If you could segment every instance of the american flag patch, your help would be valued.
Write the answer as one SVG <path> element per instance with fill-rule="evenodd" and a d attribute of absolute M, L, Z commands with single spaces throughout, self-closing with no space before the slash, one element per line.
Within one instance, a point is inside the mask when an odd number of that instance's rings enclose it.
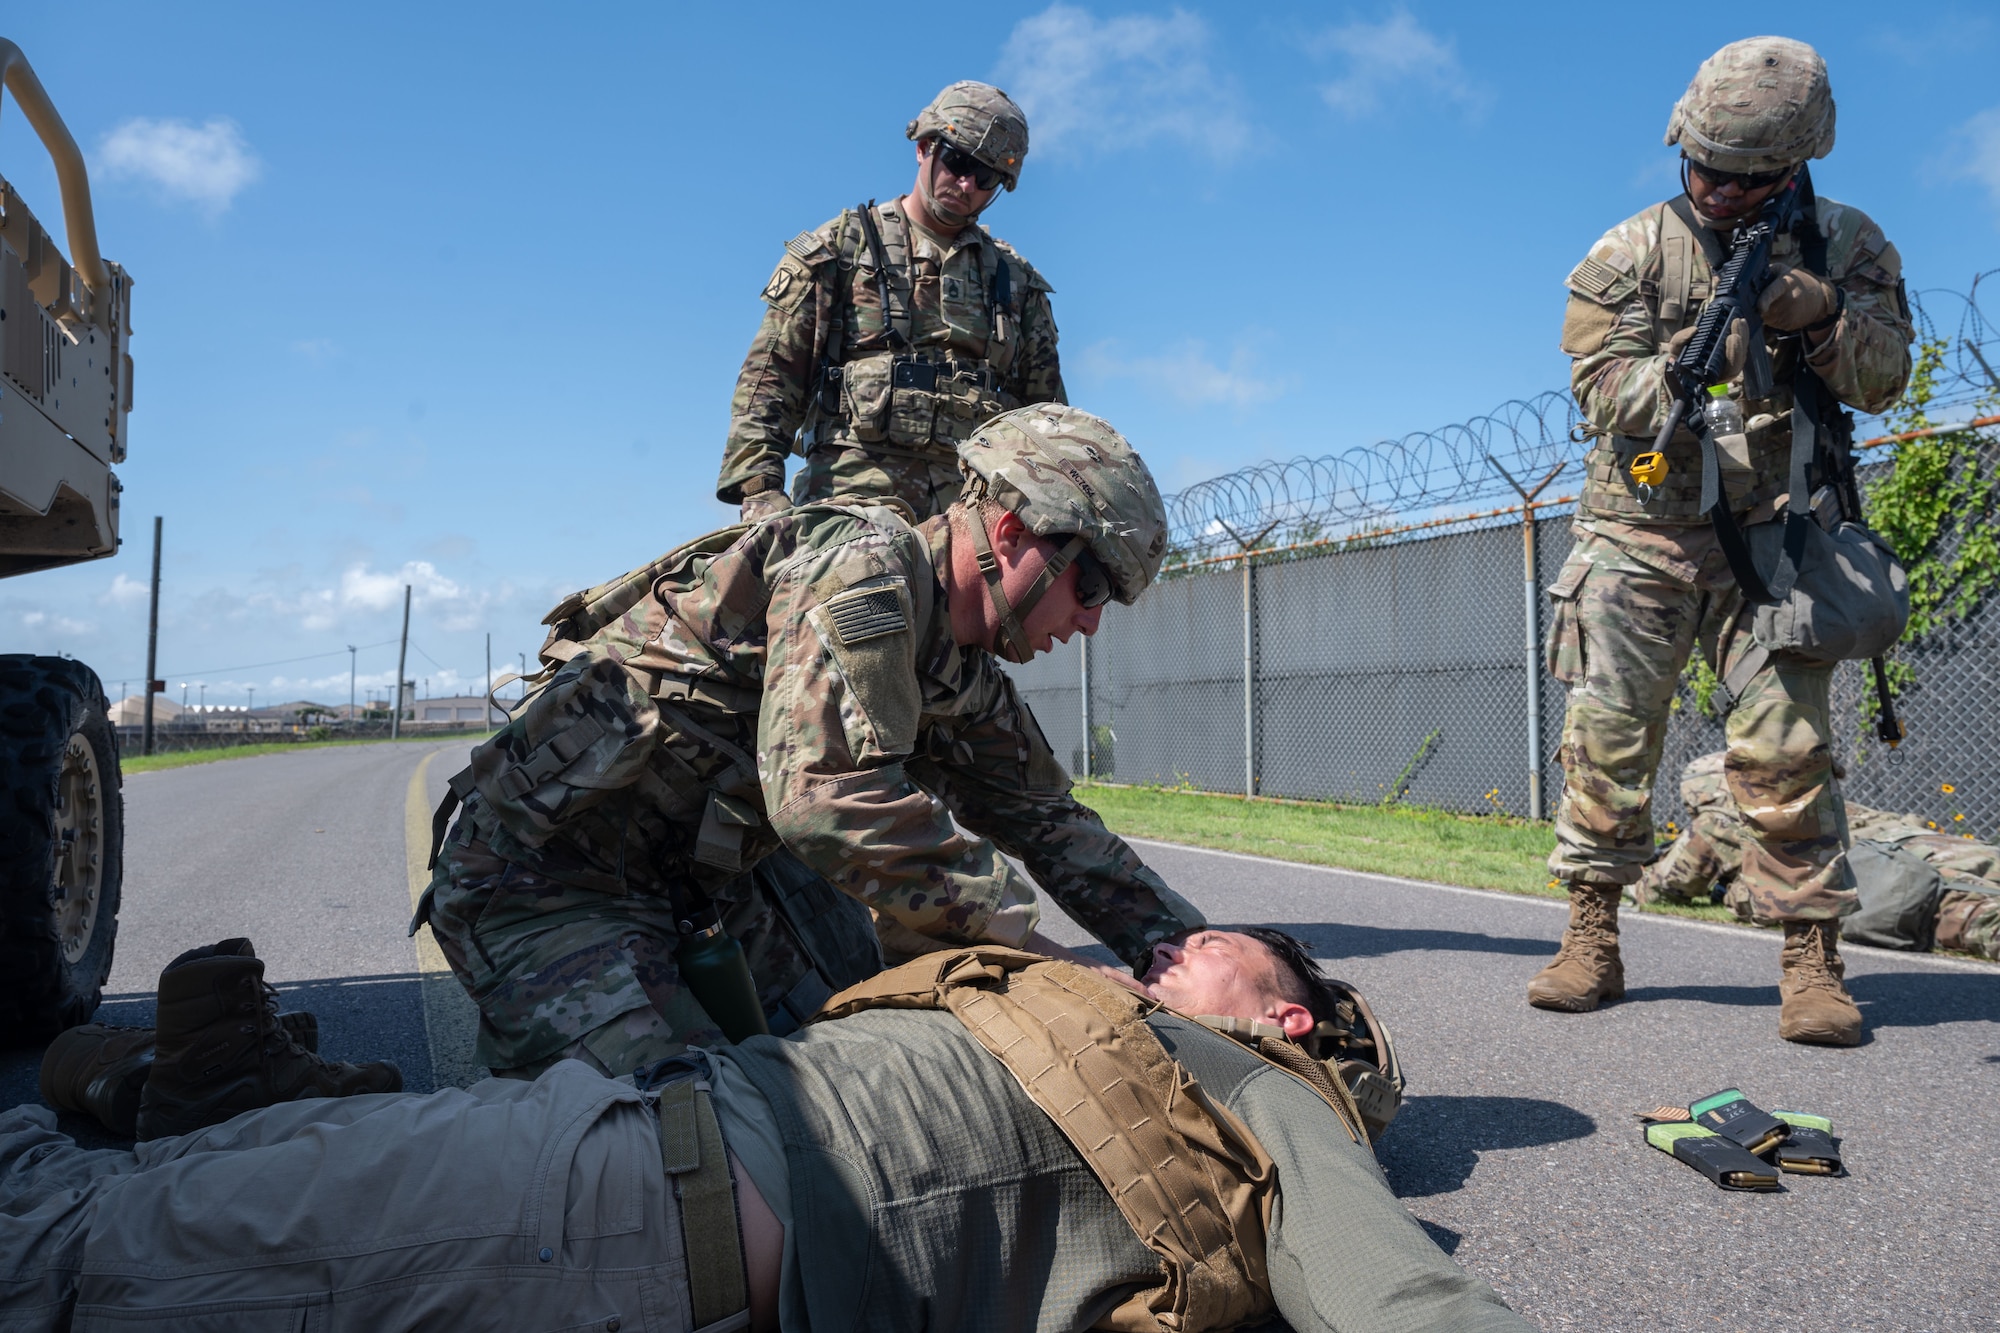
<path fill-rule="evenodd" d="M 851 645 L 905 630 L 907 623 L 897 591 L 891 587 L 871 589 L 838 597 L 827 604 L 827 615 L 842 644 Z"/>

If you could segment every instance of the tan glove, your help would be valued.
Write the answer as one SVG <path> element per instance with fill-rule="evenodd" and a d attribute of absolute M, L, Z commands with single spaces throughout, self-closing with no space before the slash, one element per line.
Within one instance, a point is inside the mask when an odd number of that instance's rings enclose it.
<path fill-rule="evenodd" d="M 1741 374 L 1747 359 L 1747 323 L 1740 318 L 1731 322 L 1724 344 L 1724 363 L 1716 382 L 1732 381 Z M 1693 324 L 1672 335 L 1666 349 L 1669 360 L 1676 360 L 1696 331 Z"/>
<path fill-rule="evenodd" d="M 1840 307 L 1838 291 L 1830 281 L 1801 268 L 1793 268 L 1773 278 L 1764 288 L 1759 298 L 1759 311 L 1768 325 L 1782 331 L 1794 331 L 1818 324 L 1836 315 Z"/>
<path fill-rule="evenodd" d="M 773 487 L 754 494 L 746 494 L 740 505 L 741 520 L 746 523 L 759 521 L 791 508 L 791 500 L 781 488 Z"/>

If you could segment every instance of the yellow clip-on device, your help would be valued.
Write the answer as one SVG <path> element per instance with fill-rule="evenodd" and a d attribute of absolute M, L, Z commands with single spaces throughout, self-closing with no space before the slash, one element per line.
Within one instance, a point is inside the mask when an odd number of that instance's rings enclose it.
<path fill-rule="evenodd" d="M 1669 469 L 1664 452 L 1650 451 L 1636 456 L 1629 466 L 1629 473 L 1638 486 L 1640 503 L 1649 503 L 1655 488 L 1667 477 Z"/>

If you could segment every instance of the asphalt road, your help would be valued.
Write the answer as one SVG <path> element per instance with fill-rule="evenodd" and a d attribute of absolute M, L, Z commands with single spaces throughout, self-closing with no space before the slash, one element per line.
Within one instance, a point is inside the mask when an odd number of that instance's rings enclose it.
<path fill-rule="evenodd" d="M 1306 938 L 1335 973 L 1362 988 L 1396 1037 L 1412 1096 L 1379 1148 L 1391 1183 L 1437 1242 L 1541 1327 L 1634 1330 L 1982 1329 L 2000 1326 L 1992 1285 L 2000 1264 L 2000 1215 L 1991 1200 L 2000 1110 L 2000 967 L 1851 948 L 1849 982 L 1868 1020 L 1868 1042 L 1854 1051 L 1793 1046 L 1776 1038 L 1776 935 L 1627 914 L 1628 1000 L 1593 1016 L 1552 1015 L 1526 1007 L 1522 988 L 1560 938 L 1562 907 L 1549 902 L 1146 843 L 1147 859 L 1216 920 L 1277 924 Z M 156 972 L 180 950 L 240 933 L 251 936 L 288 1005 L 316 1010 L 330 1057 L 397 1059 L 415 1091 L 470 1077 L 468 1014 L 425 937 L 405 938 L 415 854 L 427 850 L 427 814 L 466 746 L 413 743 L 332 749 L 225 762 L 128 778 L 127 877 L 118 958 L 102 1019 L 148 1022 Z M 1729 1194 L 1642 1143 L 1634 1111 L 1734 1085 L 1763 1105 L 1832 1116 L 1851 1173 L 1844 1179 L 1792 1178 L 1782 1195 Z M 0 1106 L 34 1098 L 37 1051 L 0 1053 Z M 1077 928 L 1059 920 L 1050 933 L 1082 944 Z M 80 1139 L 105 1140 L 65 1118 Z"/>

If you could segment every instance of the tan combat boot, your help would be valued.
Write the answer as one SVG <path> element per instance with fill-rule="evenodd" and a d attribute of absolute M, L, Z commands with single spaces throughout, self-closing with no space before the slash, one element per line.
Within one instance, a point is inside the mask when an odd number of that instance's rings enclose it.
<path fill-rule="evenodd" d="M 1621 888 L 1571 883 L 1569 889 L 1571 908 L 1570 920 L 1556 957 L 1529 982 L 1528 1002 L 1535 1007 L 1570 1012 L 1591 1012 L 1603 1001 L 1618 1000 L 1626 994 L 1619 948 L 1617 913 Z"/>
<path fill-rule="evenodd" d="M 248 940 L 239 938 L 184 953 L 162 972 L 158 1001 L 156 1055 L 142 1094 L 136 1129 L 140 1140 L 188 1133 L 221 1122 L 244 1111 L 302 1098 L 400 1091 L 403 1081 L 395 1064 L 384 1061 L 363 1065 L 327 1063 L 300 1045 L 278 1015 L 276 991 L 263 981 L 263 966 Z"/>
<path fill-rule="evenodd" d="M 1847 1046 L 1859 1045 L 1863 1018 L 1844 985 L 1844 962 L 1838 952 L 1839 927 L 1836 921 L 1793 921 L 1784 923 L 1779 1034 L 1785 1040 L 1802 1043 Z"/>

